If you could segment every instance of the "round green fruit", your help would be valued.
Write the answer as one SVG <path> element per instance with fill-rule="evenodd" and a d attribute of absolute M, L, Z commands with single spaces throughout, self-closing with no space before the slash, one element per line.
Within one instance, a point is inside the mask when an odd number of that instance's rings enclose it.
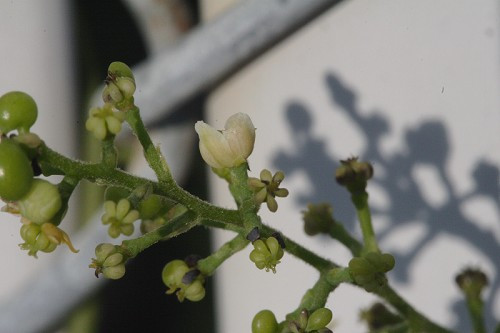
<path fill-rule="evenodd" d="M 33 170 L 30 162 L 26 154 L 20 146 L 11 140 L 4 138 L 0 143 L 0 197 L 7 201 L 14 201 L 23 197 L 30 189 L 33 179 Z"/>
<path fill-rule="evenodd" d="M 278 324 L 275 316 L 272 311 L 268 310 L 262 310 L 255 315 L 252 322 L 252 333 L 273 333 L 277 332 L 278 328 Z"/>
<path fill-rule="evenodd" d="M 21 133 L 27 133 L 36 120 L 38 113 L 36 104 L 32 97 L 23 92 L 17 91 L 13 91 L 7 93 L 0 97 L 0 132 L 5 134 L 13 130 L 17 130 Z"/>
<path fill-rule="evenodd" d="M 20 209 L 21 215 L 30 221 L 38 224 L 42 224 L 50 221 L 62 207 L 62 201 L 61 196 L 57 187 L 48 181 L 40 179 L 34 179 L 30 188 L 26 195 L 21 198 L 18 203 Z"/>

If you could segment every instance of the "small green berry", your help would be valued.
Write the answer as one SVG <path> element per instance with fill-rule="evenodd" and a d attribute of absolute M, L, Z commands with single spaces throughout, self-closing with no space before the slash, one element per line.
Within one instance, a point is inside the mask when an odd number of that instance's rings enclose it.
<path fill-rule="evenodd" d="M 6 134 L 13 130 L 17 130 L 21 133 L 29 132 L 30 128 L 36 121 L 38 113 L 37 106 L 33 98 L 24 92 L 17 91 L 13 91 L 7 93 L 0 97 L 0 132 Z"/>
<path fill-rule="evenodd" d="M 252 333 L 276 333 L 278 329 L 278 324 L 275 316 L 273 312 L 269 310 L 262 310 L 255 315 L 252 321 Z"/>
<path fill-rule="evenodd" d="M 39 179 L 34 179 L 27 194 L 22 197 L 18 202 L 21 214 L 24 217 L 30 221 L 39 224 L 49 222 L 56 214 L 62 206 L 62 199 L 57 186 L 45 180 Z"/>
<path fill-rule="evenodd" d="M 28 193 L 31 187 L 33 180 L 33 170 L 31 164 L 24 150 L 16 143 L 8 139 L 3 139 L 0 143 L 0 197 L 5 200 L 10 201 L 18 200 Z"/>

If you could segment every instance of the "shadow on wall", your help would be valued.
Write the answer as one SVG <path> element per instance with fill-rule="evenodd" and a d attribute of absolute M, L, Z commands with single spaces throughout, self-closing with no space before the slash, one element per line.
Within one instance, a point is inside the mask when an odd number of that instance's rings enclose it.
<path fill-rule="evenodd" d="M 373 210 L 373 214 L 382 214 L 388 218 L 390 225 L 377 235 L 381 242 L 388 236 L 392 226 L 402 226 L 411 222 L 420 221 L 426 226 L 426 233 L 412 249 L 403 253 L 394 253 L 397 264 L 391 276 L 399 282 L 408 282 L 410 265 L 425 247 L 437 237 L 446 234 L 462 239 L 498 265 L 499 244 L 492 233 L 481 229 L 463 214 L 460 207 L 471 199 L 480 198 L 492 201 L 500 216 L 499 189 L 499 168 L 483 160 L 478 161 L 472 175 L 475 186 L 474 190 L 464 195 L 457 195 L 453 184 L 445 170 L 449 152 L 451 148 L 445 126 L 442 122 L 434 120 L 424 121 L 417 127 L 406 132 L 405 137 L 406 150 L 385 158 L 381 152 L 381 138 L 391 130 L 389 120 L 380 114 L 363 115 L 357 104 L 357 94 L 333 74 L 328 74 L 324 80 L 331 97 L 335 109 L 345 113 L 359 128 L 359 132 L 365 137 L 366 147 L 359 155 L 361 159 L 372 162 L 375 167 L 375 177 L 372 181 L 385 191 L 391 203 L 386 210 Z M 355 227 L 355 212 L 350 202 L 348 192 L 333 182 L 333 172 L 340 165 L 339 160 L 349 157 L 331 154 L 326 150 L 327 143 L 312 134 L 313 117 L 302 103 L 295 101 L 288 104 L 285 111 L 285 117 L 293 134 L 295 152 L 291 153 L 284 150 L 278 151 L 273 162 L 274 166 L 289 175 L 299 170 L 306 174 L 314 192 L 299 196 L 297 204 L 304 208 L 307 204 L 329 201 L 334 204 L 335 218 L 344 222 L 349 230 L 353 231 Z M 431 167 L 437 174 L 446 192 L 444 204 L 431 205 L 422 194 L 412 171 L 419 166 Z M 500 267 L 496 266 L 496 276 L 490 278 L 491 297 L 485 303 L 487 326 L 494 327 L 493 306 L 493 296 L 498 288 Z M 458 320 L 457 328 L 470 327 L 464 302 L 460 301 L 452 306 Z M 325 181 L 325 175 L 332 175 L 332 181 Z M 462 267 L 457 267 L 458 274 Z"/>

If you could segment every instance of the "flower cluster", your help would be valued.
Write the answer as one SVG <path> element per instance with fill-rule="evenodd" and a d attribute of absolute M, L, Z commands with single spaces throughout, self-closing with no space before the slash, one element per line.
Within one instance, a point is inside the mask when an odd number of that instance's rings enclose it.
<path fill-rule="evenodd" d="M 47 253 L 53 252 L 60 243 L 65 243 L 71 251 L 75 253 L 78 252 L 73 246 L 67 234 L 59 228 L 51 223 L 44 223 L 40 225 L 35 223 L 28 222 L 21 227 L 20 233 L 22 238 L 25 242 L 20 245 L 21 249 L 27 250 L 29 255 L 37 257 L 37 252 L 40 251 Z"/>
<path fill-rule="evenodd" d="M 89 117 L 86 122 L 86 129 L 91 132 L 92 132 L 95 137 L 100 140 L 104 140 L 108 135 L 117 135 L 121 130 L 123 121 L 125 120 L 126 114 L 123 112 L 118 110 L 111 103 L 107 103 L 102 107 L 98 107 L 92 108 L 89 112 Z"/>
<path fill-rule="evenodd" d="M 140 215 L 138 211 L 134 209 L 132 209 L 130 201 L 127 199 L 120 199 L 117 203 L 113 201 L 109 200 L 104 203 L 105 214 L 101 218 L 103 225 L 109 225 L 108 233 L 111 237 L 116 238 L 121 234 L 129 236 L 133 233 L 134 229 L 133 223 L 138 219 Z"/>
<path fill-rule="evenodd" d="M 306 309 L 302 310 L 299 316 L 299 319 L 295 321 L 290 321 L 288 324 L 287 331 L 285 328 L 285 333 L 331 333 L 332 331 L 326 327 L 332 319 L 332 311 L 327 308 L 319 308 L 309 315 L 309 311 Z"/>
<path fill-rule="evenodd" d="M 395 263 L 394 257 L 387 253 L 370 252 L 362 257 L 356 257 L 350 260 L 349 265 L 349 272 L 356 283 L 363 287 L 366 291 L 370 292 L 387 283 L 387 279 L 384 273 L 388 272 L 394 267 Z"/>
<path fill-rule="evenodd" d="M 92 264 L 89 265 L 89 268 L 95 269 L 95 273 L 96 277 L 102 273 L 106 278 L 113 279 L 119 279 L 124 276 L 125 272 L 125 264 L 126 258 L 119 250 L 119 246 L 113 245 L 108 243 L 104 243 L 98 245 L 95 250 L 96 259 L 92 259 Z"/>
<path fill-rule="evenodd" d="M 272 212 L 277 212 L 278 206 L 275 197 L 286 197 L 289 193 L 287 189 L 279 187 L 285 176 L 282 171 L 275 172 L 274 177 L 269 170 L 263 169 L 260 174 L 260 179 L 252 177 L 248 178 L 248 184 L 250 188 L 254 191 L 255 195 L 255 200 L 257 204 L 262 204 L 260 203 L 266 202 L 268 209 Z"/>
<path fill-rule="evenodd" d="M 162 279 L 165 285 L 168 287 L 167 294 L 171 294 L 176 293 L 178 299 L 181 303 L 185 299 L 195 302 L 202 300 L 205 296 L 204 279 L 203 275 L 196 268 L 188 266 L 188 265 L 185 261 L 176 259 L 170 262 L 164 266 L 162 273 Z"/>
<path fill-rule="evenodd" d="M 251 261 L 255 264 L 258 269 L 264 269 L 267 271 L 272 270 L 273 273 L 276 273 L 276 265 L 280 263 L 280 259 L 283 257 L 284 253 L 283 249 L 276 237 L 270 237 L 266 239 L 257 239 L 252 243 L 254 247 L 249 256 Z"/>

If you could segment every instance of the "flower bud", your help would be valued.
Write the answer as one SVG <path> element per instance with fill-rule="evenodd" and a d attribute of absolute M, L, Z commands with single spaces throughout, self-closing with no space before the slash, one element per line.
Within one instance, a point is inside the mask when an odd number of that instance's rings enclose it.
<path fill-rule="evenodd" d="M 96 277 L 102 273 L 104 277 L 115 280 L 120 278 L 124 276 L 125 272 L 125 263 L 127 259 L 123 253 L 119 252 L 119 246 L 107 243 L 103 243 L 98 245 L 95 250 L 96 257 L 89 266 L 90 268 L 94 268 Z"/>
<path fill-rule="evenodd" d="M 214 168 L 229 168 L 238 166 L 244 163 L 253 150 L 255 139 L 255 128 L 249 116 L 242 113 L 237 113 L 229 118 L 226 122 L 224 130 L 218 131 L 202 121 L 198 121 L 195 125 L 195 129 L 199 136 L 200 141 L 199 144 L 200 153 L 207 164 Z"/>
<path fill-rule="evenodd" d="M 309 316 L 309 318 L 307 323 L 306 332 L 308 332 L 318 330 L 323 328 L 330 323 L 330 322 L 332 318 L 332 311 L 326 308 L 320 308 L 316 310 Z"/>

